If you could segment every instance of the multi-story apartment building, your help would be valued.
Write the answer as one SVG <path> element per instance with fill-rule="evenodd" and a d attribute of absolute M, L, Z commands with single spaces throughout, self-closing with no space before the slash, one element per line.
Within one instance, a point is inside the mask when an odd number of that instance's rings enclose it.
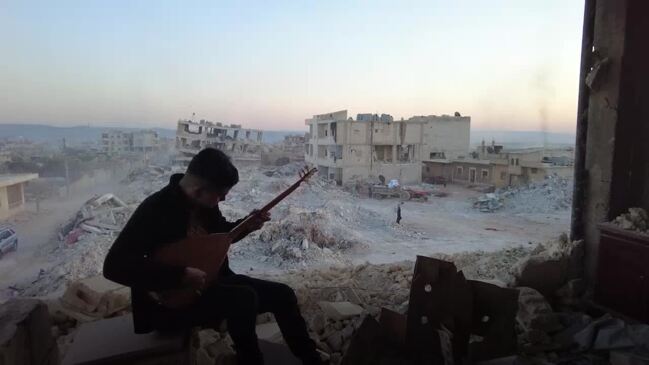
<path fill-rule="evenodd" d="M 394 121 L 392 117 L 386 114 L 381 115 L 359 114 L 356 121 L 348 117 L 347 110 L 316 115 L 304 122 L 309 126 L 306 142 L 305 161 L 319 168 L 319 175 L 342 184 L 351 180 L 382 176 L 386 181 L 396 179 L 405 184 L 421 182 L 421 161 L 432 156 L 458 157 L 467 155 L 469 149 L 470 117 L 454 116 L 417 116 L 406 120 Z"/>
<path fill-rule="evenodd" d="M 192 157 L 205 147 L 215 147 L 229 154 L 234 160 L 245 161 L 261 161 L 261 149 L 263 133 L 261 130 L 249 129 L 245 129 L 238 125 L 233 124 L 229 125 L 202 120 L 195 122 L 191 120 L 179 120 L 177 125 L 176 138 L 176 149 L 178 154 L 175 160 L 180 163 L 186 164 L 190 161 Z"/>
<path fill-rule="evenodd" d="M 130 151 L 132 138 L 132 133 L 126 132 L 119 130 L 110 130 L 102 133 L 101 140 L 101 145 L 102 151 L 108 154 L 115 155 L 124 153 Z"/>
<path fill-rule="evenodd" d="M 101 150 L 105 153 L 112 155 L 116 155 L 134 152 L 150 152 L 160 150 L 160 143 L 157 131 L 149 130 L 126 131 L 120 130 L 109 130 L 103 132 L 101 136 Z"/>

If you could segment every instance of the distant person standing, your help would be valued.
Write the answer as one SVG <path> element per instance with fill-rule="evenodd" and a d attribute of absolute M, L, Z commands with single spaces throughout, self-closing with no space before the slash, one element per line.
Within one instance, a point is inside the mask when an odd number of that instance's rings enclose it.
<path fill-rule="evenodd" d="M 401 208 L 402 202 L 401 202 L 397 204 L 396 215 L 397 213 L 396 221 L 397 225 L 398 223 L 399 225 L 402 218 L 401 213 Z"/>

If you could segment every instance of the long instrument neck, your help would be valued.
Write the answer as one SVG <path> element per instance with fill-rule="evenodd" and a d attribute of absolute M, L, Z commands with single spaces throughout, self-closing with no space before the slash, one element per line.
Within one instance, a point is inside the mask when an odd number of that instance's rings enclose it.
<path fill-rule="evenodd" d="M 299 187 L 300 183 L 305 179 L 301 177 L 299 180 L 289 187 L 260 209 L 260 213 L 267 212 L 269 211 L 290 194 Z M 244 232 L 247 228 L 247 222 L 254 217 L 250 215 L 246 218 L 233 229 L 229 233 L 230 237 L 233 239 L 237 237 Z"/>
<path fill-rule="evenodd" d="M 300 179 L 288 188 L 281 193 L 268 203 L 259 210 L 262 212 L 267 212 L 269 211 L 285 198 L 295 190 L 298 188 L 303 179 Z"/>

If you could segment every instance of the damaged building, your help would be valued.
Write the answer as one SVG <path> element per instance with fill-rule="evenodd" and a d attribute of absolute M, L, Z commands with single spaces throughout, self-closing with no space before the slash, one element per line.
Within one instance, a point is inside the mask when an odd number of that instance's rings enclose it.
<path fill-rule="evenodd" d="M 181 164 L 187 164 L 195 154 L 205 147 L 212 147 L 220 149 L 230 155 L 234 160 L 242 162 L 249 161 L 253 162 L 260 161 L 263 131 L 254 129 L 244 129 L 241 125 L 233 124 L 228 125 L 218 122 L 214 123 L 206 120 L 201 120 L 198 122 L 191 120 L 179 120 L 177 124 L 176 139 L 176 145 L 177 155 L 174 161 Z"/>
<path fill-rule="evenodd" d="M 24 195 L 25 186 L 30 181 L 38 178 L 38 174 L 14 174 L 12 175 L 0 175 L 0 219 L 5 219 L 18 212 L 24 209 L 25 201 L 25 193 Z"/>
<path fill-rule="evenodd" d="M 278 166 L 287 164 L 293 162 L 304 161 L 305 149 L 305 135 L 287 135 L 281 142 L 271 145 L 267 145 L 268 148 L 261 153 L 261 161 L 263 165 L 273 165 Z"/>
<path fill-rule="evenodd" d="M 423 161 L 422 180 L 429 183 L 448 182 L 469 185 L 481 185 L 499 188 L 511 186 L 518 186 L 541 181 L 550 176 L 556 176 L 564 178 L 572 178 L 574 166 L 574 148 L 544 148 L 506 149 L 501 145 L 496 145 L 494 141 L 489 146 L 484 142 L 467 158 L 448 159 L 443 156 L 432 156 L 440 158 L 431 158 Z"/>
<path fill-rule="evenodd" d="M 309 128 L 306 142 L 305 161 L 318 167 L 319 175 L 342 184 L 349 181 L 371 177 L 383 177 L 386 181 L 394 179 L 407 184 L 421 182 L 421 160 L 440 156 L 446 158 L 457 158 L 468 155 L 471 117 L 441 115 L 417 116 L 404 120 L 395 121 L 388 115 L 359 114 L 356 120 L 348 117 L 347 110 L 330 113 L 317 115 L 305 121 Z"/>

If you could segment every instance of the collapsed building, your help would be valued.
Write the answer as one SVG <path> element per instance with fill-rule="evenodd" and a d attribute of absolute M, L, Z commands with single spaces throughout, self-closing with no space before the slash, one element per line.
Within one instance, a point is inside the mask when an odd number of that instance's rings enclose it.
<path fill-rule="evenodd" d="M 305 135 L 286 135 L 280 143 L 268 146 L 268 148 L 262 152 L 261 156 L 262 164 L 267 165 L 274 165 L 278 166 L 287 164 L 291 162 L 304 161 L 305 141 Z"/>
<path fill-rule="evenodd" d="M 179 120 L 177 124 L 176 139 L 176 145 L 177 155 L 174 160 L 178 163 L 183 164 L 187 164 L 195 154 L 205 147 L 212 147 L 217 148 L 225 152 L 235 160 L 240 162 L 249 161 L 260 161 L 263 131 L 254 129 L 245 129 L 240 125 L 235 124 L 225 125 L 219 122 L 214 123 L 206 120 L 201 120 L 198 122 L 191 120 Z"/>
<path fill-rule="evenodd" d="M 359 179 L 382 176 L 386 181 L 394 179 L 407 184 L 421 182 L 421 160 L 437 156 L 453 158 L 468 155 L 471 117 L 461 116 L 457 112 L 455 116 L 415 116 L 406 120 L 394 121 L 392 117 L 386 114 L 381 115 L 359 114 L 356 120 L 348 117 L 347 110 L 316 115 L 304 122 L 310 127 L 306 140 L 305 161 L 318 167 L 319 175 L 340 184 Z"/>

